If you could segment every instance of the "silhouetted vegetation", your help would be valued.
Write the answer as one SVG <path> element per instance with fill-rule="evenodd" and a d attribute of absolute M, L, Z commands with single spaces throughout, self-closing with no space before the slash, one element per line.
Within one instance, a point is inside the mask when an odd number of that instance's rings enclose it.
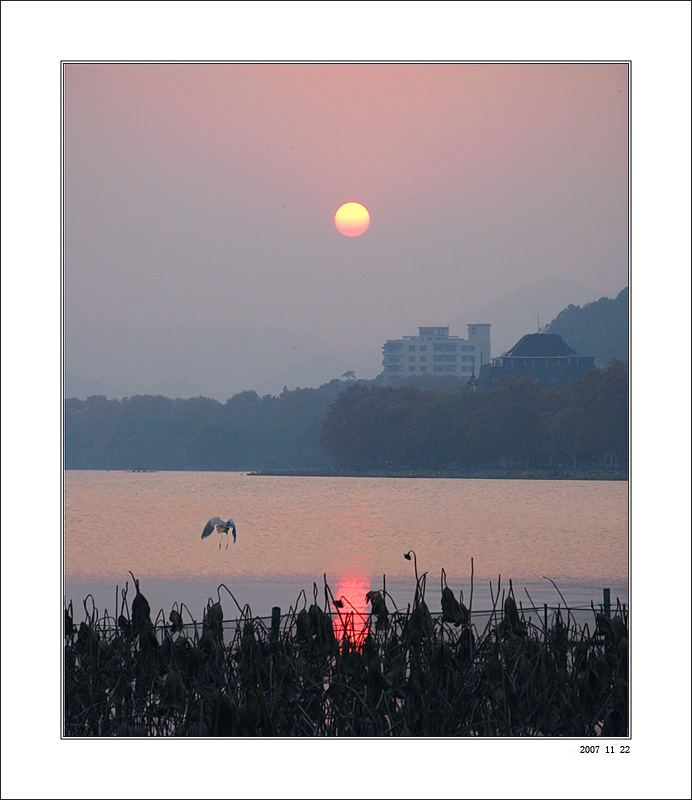
<path fill-rule="evenodd" d="M 580 354 L 594 356 L 596 366 L 604 367 L 614 358 L 628 364 L 629 319 L 629 305 L 628 290 L 626 286 L 614 300 L 604 297 L 597 301 L 580 306 L 570 305 L 561 311 L 557 317 L 547 326 L 546 332 L 558 334 Z"/>
<path fill-rule="evenodd" d="M 606 370 L 593 369 L 580 381 L 567 388 L 544 388 L 529 378 L 506 377 L 490 389 L 478 393 L 458 379 L 436 382 L 406 381 L 385 388 L 376 381 L 333 381 L 317 389 L 298 389 L 260 398 L 255 392 L 242 392 L 223 403 L 205 398 L 171 400 L 160 396 L 137 396 L 120 401 L 94 395 L 85 401 L 70 399 L 65 402 L 65 467 L 71 469 L 318 470 L 336 468 L 381 470 L 393 468 L 447 469 L 451 463 L 462 469 L 494 469 L 500 467 L 598 468 L 605 453 L 614 454 L 620 467 L 626 466 L 628 455 L 628 372 L 623 362 L 613 361 Z"/>
<path fill-rule="evenodd" d="M 626 465 L 628 454 L 628 373 L 623 362 L 613 361 L 606 370 L 594 369 L 570 387 L 545 388 L 531 379 L 506 376 L 488 390 L 478 393 L 466 385 L 453 394 L 437 392 L 404 385 L 395 388 L 354 385 L 338 395 L 323 423 L 320 441 L 326 453 L 349 468 L 364 469 L 402 468 L 445 469 L 451 462 L 467 469 L 491 469 L 500 465 L 525 467 L 540 466 L 558 467 L 597 466 L 605 453 L 614 454 L 620 467 Z"/>
<path fill-rule="evenodd" d="M 88 597 L 84 602 L 86 620 L 76 626 L 71 604 L 64 612 L 64 732 L 66 736 L 369 736 L 626 736 L 628 732 L 628 619 L 619 603 L 613 618 L 594 609 L 591 623 L 579 625 L 566 605 L 542 615 L 537 608 L 526 612 L 511 587 L 493 595 L 493 609 L 474 622 L 473 583 L 468 609 L 446 584 L 443 570 L 441 582 L 441 613 L 431 613 L 425 598 L 425 574 L 417 580 L 412 605 L 400 612 L 385 588 L 367 593 L 371 612 L 362 616 L 334 598 L 325 580 L 323 605 L 319 605 L 317 585 L 309 608 L 304 591 L 286 616 L 273 618 L 270 628 L 221 585 L 198 624 L 184 605 L 175 604 L 167 620 L 162 610 L 152 622 L 149 605 L 137 582 L 130 615 L 126 588 L 114 616 L 100 614 Z M 221 598 L 222 587 L 239 611 L 233 622 L 225 624 Z"/>
<path fill-rule="evenodd" d="M 588 374 L 580 383 L 565 389 L 545 389 L 528 379 L 507 378 L 489 390 L 477 394 L 458 377 L 425 375 L 404 378 L 384 388 L 382 376 L 370 381 L 356 380 L 352 371 L 316 389 L 285 390 L 278 396 L 243 391 L 222 403 L 208 398 L 176 399 L 146 395 L 114 400 L 99 396 L 64 401 L 64 461 L 66 469 L 219 470 L 325 470 L 339 468 L 380 470 L 393 468 L 446 469 L 452 464 L 466 470 L 542 466 L 582 469 L 602 467 L 604 454 L 609 454 L 609 465 L 626 466 L 628 457 L 628 293 L 627 287 L 613 300 L 605 298 L 582 307 L 569 305 L 548 325 L 549 332 L 559 334 L 582 354 L 594 356 L 600 368 Z"/>
<path fill-rule="evenodd" d="M 69 398 L 65 403 L 65 468 L 70 469 L 168 469 L 235 470 L 301 467 L 314 469 L 333 464 L 318 445 L 320 425 L 330 403 L 347 382 L 335 380 L 317 389 L 284 390 L 279 396 L 267 395 L 261 398 L 253 391 L 241 392 L 223 403 L 207 398 L 171 399 L 160 396 L 137 396 L 120 400 L 109 400 L 102 396 L 93 396 L 84 401 Z"/>

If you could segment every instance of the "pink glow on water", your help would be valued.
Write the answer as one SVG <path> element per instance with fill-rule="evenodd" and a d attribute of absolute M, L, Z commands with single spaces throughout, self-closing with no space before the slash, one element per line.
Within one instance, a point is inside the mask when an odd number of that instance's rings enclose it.
<path fill-rule="evenodd" d="M 369 580 L 359 576 L 339 578 L 334 591 L 334 599 L 342 603 L 341 608 L 334 608 L 338 612 L 334 620 L 334 628 L 337 639 L 341 640 L 345 635 L 357 647 L 361 645 L 369 630 L 369 615 L 370 609 L 366 600 L 366 595 L 370 588 Z"/>
<path fill-rule="evenodd" d="M 607 585 L 620 594 L 628 579 L 628 486 L 626 482 L 332 478 L 264 478 L 235 473 L 173 472 L 143 473 L 69 471 L 65 473 L 64 568 L 66 592 L 79 606 L 86 593 L 99 587 L 111 607 L 115 585 L 124 586 L 131 570 L 150 593 L 152 607 L 191 597 L 196 607 L 205 603 L 222 581 L 257 613 L 269 615 L 274 604 L 287 610 L 303 587 L 309 594 L 314 582 L 321 586 L 324 574 L 335 597 L 342 593 L 357 609 L 370 613 L 364 597 L 368 590 L 382 588 L 382 579 L 404 609 L 411 599 L 415 582 L 412 565 L 402 554 L 415 549 L 419 574 L 428 573 L 428 590 L 432 599 L 442 567 L 452 590 L 469 594 L 470 562 L 475 559 L 474 607 L 479 608 L 490 581 L 513 579 L 516 591 L 527 585 L 535 602 L 559 600 L 546 575 L 568 592 L 570 601 L 596 595 Z M 238 531 L 237 543 L 218 549 L 218 535 L 203 541 L 200 534 L 208 518 L 215 515 L 234 518 Z M 547 594 L 542 600 L 535 592 L 543 587 Z"/>

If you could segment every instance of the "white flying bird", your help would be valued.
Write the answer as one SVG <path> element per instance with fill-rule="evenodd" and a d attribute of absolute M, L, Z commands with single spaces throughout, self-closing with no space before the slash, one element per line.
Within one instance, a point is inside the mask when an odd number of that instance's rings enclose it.
<path fill-rule="evenodd" d="M 234 545 L 236 541 L 236 525 L 230 517 L 227 521 L 223 521 L 220 517 L 213 517 L 208 520 L 201 535 L 202 540 L 208 538 L 215 530 L 222 535 L 224 534 L 227 536 L 226 549 L 228 548 L 228 539 L 229 529 L 232 530 Z M 219 550 L 221 547 L 221 540 L 219 544 Z"/>

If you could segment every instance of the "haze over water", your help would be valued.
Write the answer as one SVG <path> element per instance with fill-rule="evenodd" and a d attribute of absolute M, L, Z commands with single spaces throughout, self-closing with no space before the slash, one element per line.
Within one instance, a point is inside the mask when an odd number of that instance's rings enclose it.
<path fill-rule="evenodd" d="M 196 616 L 221 581 L 226 583 L 241 604 L 249 603 L 255 614 L 268 615 L 275 604 L 287 609 L 304 587 L 311 603 L 313 581 L 319 585 L 322 604 L 323 573 L 336 597 L 350 589 L 360 604 L 368 588 L 381 588 L 384 574 L 389 588 L 404 606 L 413 599 L 413 564 L 402 557 L 407 550 L 416 550 L 419 575 L 427 571 L 431 610 L 439 609 L 440 570 L 444 567 L 450 588 L 469 594 L 471 556 L 474 560 L 474 596 L 486 604 L 489 598 L 488 582 L 501 576 L 504 589 L 512 578 L 516 595 L 527 587 L 534 602 L 557 604 L 560 598 L 544 576 L 554 579 L 570 603 L 597 601 L 604 586 L 626 602 L 628 567 L 628 483 L 617 481 L 584 481 L 253 477 L 242 473 L 212 472 L 168 472 L 146 473 L 70 471 L 65 472 L 65 593 L 81 610 L 83 597 L 92 591 L 99 609 L 114 610 L 115 585 L 124 586 L 132 569 L 155 613 L 162 606 L 167 614 L 174 599 L 188 603 Z M 234 518 L 238 529 L 238 544 L 220 547 L 218 534 L 202 542 L 200 533 L 208 517 Z M 228 617 L 234 612 L 231 602 L 223 604 Z"/>

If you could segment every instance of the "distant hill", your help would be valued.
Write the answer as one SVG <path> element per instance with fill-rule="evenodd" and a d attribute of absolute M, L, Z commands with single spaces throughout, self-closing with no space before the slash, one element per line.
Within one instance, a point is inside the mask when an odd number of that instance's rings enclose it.
<path fill-rule="evenodd" d="M 598 300 L 581 306 L 570 305 L 565 308 L 545 327 L 545 332 L 560 334 L 567 344 L 576 349 L 579 354 L 594 356 L 596 366 L 605 367 L 611 359 L 615 358 L 628 363 L 629 307 L 627 286 L 613 299 L 603 297 Z"/>
<path fill-rule="evenodd" d="M 542 327 L 549 320 L 553 319 L 568 303 L 583 304 L 599 298 L 599 292 L 576 280 L 568 280 L 554 276 L 547 276 L 505 294 L 499 294 L 491 302 L 470 309 L 464 314 L 450 321 L 450 333 L 466 336 L 466 323 L 491 323 L 491 356 L 498 356 L 508 350 L 520 340 L 525 333 L 536 332 L 539 321 Z"/>

